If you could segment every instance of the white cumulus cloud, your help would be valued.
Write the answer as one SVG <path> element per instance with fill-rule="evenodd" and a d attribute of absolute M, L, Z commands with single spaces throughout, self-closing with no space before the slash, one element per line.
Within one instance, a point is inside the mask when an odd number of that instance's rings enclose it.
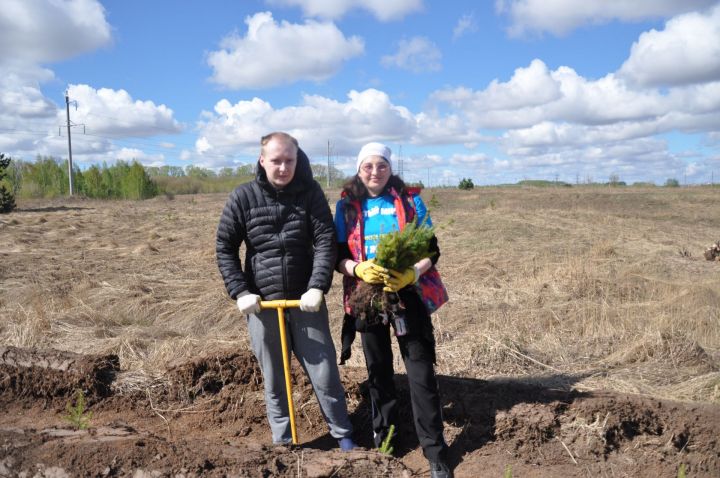
<path fill-rule="evenodd" d="M 234 33 L 221 40 L 221 49 L 208 54 L 207 61 L 213 70 L 212 81 L 229 88 L 264 88 L 291 83 L 301 80 L 321 81 L 330 77 L 340 69 L 343 62 L 363 53 L 364 44 L 361 38 L 355 36 L 348 38 L 332 23 L 309 20 L 302 24 L 293 24 L 286 21 L 276 22 L 270 12 L 262 12 L 246 18 L 247 33 L 244 37 Z"/>
<path fill-rule="evenodd" d="M 11 59 L 20 59 L 30 62 L 42 62 L 63 60 L 84 52 L 92 51 L 108 43 L 111 38 L 111 29 L 105 18 L 104 7 L 96 0 L 4 0 L 0 9 L 0 61 Z"/>
<path fill-rule="evenodd" d="M 717 0 L 586 0 L 582 1 L 570 0 L 496 0 L 496 11 L 510 16 L 509 33 L 514 36 L 523 34 L 548 32 L 557 35 L 563 35 L 583 25 L 590 24 L 606 23 L 613 20 L 628 21 L 636 21 L 652 18 L 665 18 L 678 14 L 708 7 L 714 4 Z"/>
<path fill-rule="evenodd" d="M 214 113 L 208 114 L 199 126 L 199 138 L 196 142 L 197 154 L 210 153 L 215 154 L 258 153 L 260 137 L 269 131 L 280 130 L 287 131 L 298 139 L 302 148 L 311 155 L 326 154 L 328 139 L 332 144 L 334 155 L 354 155 L 361 145 L 369 141 L 391 141 L 414 136 L 416 128 L 416 119 L 410 111 L 401 106 L 394 105 L 386 93 L 372 88 L 362 91 L 350 91 L 345 102 L 316 95 L 306 95 L 300 105 L 276 109 L 269 103 L 261 99 L 244 100 L 233 104 L 224 99 L 215 104 Z"/>
<path fill-rule="evenodd" d="M 173 117 L 173 111 L 165 105 L 157 105 L 151 101 L 134 100 L 126 90 L 116 90 L 105 88 L 96 89 L 89 85 L 70 85 L 68 90 L 70 99 L 77 102 L 77 109 L 72 109 L 71 118 L 74 123 L 84 123 L 88 133 L 118 137 L 137 136 L 144 137 L 165 134 L 177 133 L 181 130 L 181 126 Z M 65 111 L 61 109 L 58 113 L 58 122 L 65 118 Z"/>
<path fill-rule="evenodd" d="M 474 127 L 497 129 L 509 128 L 513 129 L 526 128 L 546 122 L 578 124 L 599 127 L 605 125 L 624 130 L 631 136 L 636 136 L 636 124 L 651 124 L 659 131 L 668 131 L 672 129 L 713 131 L 717 121 L 707 119 L 708 115 L 717 114 L 720 118 L 720 82 L 674 88 L 665 93 L 655 89 L 634 89 L 620 77 L 612 73 L 595 80 L 586 79 L 569 67 L 562 66 L 552 72 L 539 60 L 534 60 L 528 68 L 519 68 L 508 82 L 493 80 L 484 90 L 474 90 L 464 87 L 436 91 L 430 97 L 438 103 L 451 105 L 451 114 L 460 115 Z"/>
<path fill-rule="evenodd" d="M 395 67 L 417 73 L 439 71 L 442 67 L 441 62 L 442 54 L 439 48 L 431 41 L 425 37 L 415 37 L 408 39 L 402 39 L 399 43 L 398 51 L 393 55 L 386 55 L 381 58 L 381 64 L 386 67 Z"/>
<path fill-rule="evenodd" d="M 343 16 L 352 9 L 361 9 L 369 11 L 378 19 L 382 21 L 397 20 L 411 13 L 421 10 L 423 6 L 422 0 L 394 0 L 390 1 L 384 0 L 268 0 L 269 4 L 274 5 L 297 6 L 302 8 L 305 16 L 337 19 Z"/>
<path fill-rule="evenodd" d="M 662 31 L 653 30 L 643 33 L 633 45 L 630 56 L 620 69 L 619 73 L 642 85 L 677 85 L 720 80 L 720 4 L 706 13 L 695 12 L 680 15 L 668 21 Z"/>
<path fill-rule="evenodd" d="M 161 166 L 165 164 L 165 159 L 163 154 L 149 154 L 139 149 L 133 148 L 125 148 L 125 147 L 113 153 L 115 159 L 127 162 L 131 162 L 135 161 L 145 166 Z"/>
<path fill-rule="evenodd" d="M 464 14 L 461 16 L 453 30 L 453 40 L 456 40 L 462 36 L 468 33 L 476 32 L 478 28 L 473 12 L 469 14 Z"/>

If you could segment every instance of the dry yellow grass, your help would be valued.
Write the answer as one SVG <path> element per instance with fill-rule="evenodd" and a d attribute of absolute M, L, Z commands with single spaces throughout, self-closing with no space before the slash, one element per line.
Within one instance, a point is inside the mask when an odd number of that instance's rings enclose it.
<path fill-rule="evenodd" d="M 720 263 L 703 260 L 703 249 L 720 237 L 720 218 L 710 213 L 720 194 L 717 188 L 586 188 L 485 188 L 472 191 L 427 190 L 422 193 L 436 224 L 442 255 L 438 264 L 452 299 L 435 316 L 439 373 L 476 378 L 509 375 L 559 386 L 643 393 L 659 397 L 720 403 Z M 212 348 L 248 348 L 244 321 L 226 295 L 213 257 L 215 229 L 226 194 L 156 198 L 145 202 L 105 202 L 85 200 L 21 201 L 17 212 L 0 217 L 0 344 L 102 353 L 117 353 L 132 380 L 158 380 L 169 365 Z M 334 337 L 339 338 L 341 311 L 340 279 L 338 275 L 328 298 Z M 362 354 L 357 343 L 349 365 L 363 366 Z M 330 190 L 331 205 L 339 194 Z"/>

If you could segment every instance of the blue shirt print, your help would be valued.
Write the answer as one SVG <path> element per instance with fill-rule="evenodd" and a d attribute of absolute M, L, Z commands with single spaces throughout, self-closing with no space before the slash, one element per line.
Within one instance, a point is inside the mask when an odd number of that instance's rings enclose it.
<path fill-rule="evenodd" d="M 378 242 L 381 236 L 398 230 L 399 225 L 392 195 L 386 194 L 375 198 L 367 198 L 361 202 L 361 207 L 364 218 L 364 242 L 366 259 L 371 259 L 375 257 Z M 344 203 L 341 199 L 336 205 L 335 226 L 339 243 L 347 243 L 347 234 L 343 209 Z M 417 216 L 418 224 L 424 224 L 432 228 L 432 221 L 420 196 L 413 196 Z"/>

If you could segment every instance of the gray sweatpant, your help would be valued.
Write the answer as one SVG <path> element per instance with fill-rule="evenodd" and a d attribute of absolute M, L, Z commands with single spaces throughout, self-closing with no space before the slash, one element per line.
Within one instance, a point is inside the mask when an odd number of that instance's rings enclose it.
<path fill-rule="evenodd" d="M 293 352 L 309 378 L 332 436 L 337 439 L 352 436 L 352 427 L 348 415 L 344 391 L 340 378 L 336 360 L 336 353 L 329 327 L 327 308 L 323 302 L 320 312 L 303 312 L 296 308 L 284 309 L 288 350 Z M 274 443 L 288 443 L 292 440 L 284 376 L 281 343 L 276 309 L 267 309 L 257 314 L 250 314 L 247 319 L 252 348 L 261 368 L 264 382 L 266 409 Z"/>

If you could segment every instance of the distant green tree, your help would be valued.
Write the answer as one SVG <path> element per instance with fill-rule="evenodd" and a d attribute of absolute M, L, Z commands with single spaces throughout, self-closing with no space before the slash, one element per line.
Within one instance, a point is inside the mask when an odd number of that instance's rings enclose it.
<path fill-rule="evenodd" d="M 679 187 L 680 185 L 679 181 L 677 179 L 673 178 L 668 178 L 665 182 L 664 186 L 667 187 Z"/>
<path fill-rule="evenodd" d="M 459 183 L 458 188 L 462 190 L 470 190 L 474 188 L 474 186 L 473 182 L 471 178 L 462 178 Z"/>
<path fill-rule="evenodd" d="M 185 176 L 183 168 L 178 166 L 163 165 L 159 167 L 151 167 L 149 166 L 145 167 L 146 171 L 150 177 L 181 177 Z"/>
<path fill-rule="evenodd" d="M 311 168 L 313 177 L 323 185 L 325 185 L 327 180 L 327 173 L 328 169 L 326 165 L 322 164 L 311 163 Z M 330 168 L 330 181 L 331 185 L 336 185 L 341 183 L 345 181 L 345 176 L 342 171 L 331 165 Z"/>
<path fill-rule="evenodd" d="M 27 163 L 27 168 L 23 173 L 23 181 L 22 192 L 23 196 L 36 197 L 54 197 L 66 194 L 68 190 L 68 184 L 67 169 L 62 167 L 59 160 L 50 156 L 37 156 L 35 163 Z"/>
<path fill-rule="evenodd" d="M 235 175 L 239 177 L 246 176 L 254 177 L 255 173 L 255 165 L 253 164 L 246 164 L 237 167 L 235 173 Z"/>
<path fill-rule="evenodd" d="M 87 196 L 93 198 L 99 198 L 106 197 L 107 195 L 103 186 L 102 179 L 102 173 L 99 167 L 95 165 L 92 165 L 86 170 L 85 175 L 84 189 L 81 191 Z"/>
<path fill-rule="evenodd" d="M 6 179 L 8 175 L 8 169 L 10 165 L 11 159 L 10 157 L 6 157 L 3 153 L 0 153 L 0 213 L 9 213 L 16 207 L 14 191 L 10 182 Z"/>
<path fill-rule="evenodd" d="M 135 161 L 130 165 L 125 165 L 121 180 L 121 184 L 122 198 L 127 199 L 133 199 L 138 200 L 153 197 L 157 194 L 157 186 L 150 178 L 141 164 Z"/>
<path fill-rule="evenodd" d="M 13 193 L 17 198 L 22 184 L 23 171 L 26 166 L 24 162 L 16 159 L 17 160 L 12 160 L 9 166 L 6 170 L 7 175 L 5 179 L 11 184 Z"/>
<path fill-rule="evenodd" d="M 218 175 L 212 170 L 192 165 L 188 165 L 185 169 L 185 173 L 188 177 L 199 178 L 206 178 L 215 177 Z"/>

